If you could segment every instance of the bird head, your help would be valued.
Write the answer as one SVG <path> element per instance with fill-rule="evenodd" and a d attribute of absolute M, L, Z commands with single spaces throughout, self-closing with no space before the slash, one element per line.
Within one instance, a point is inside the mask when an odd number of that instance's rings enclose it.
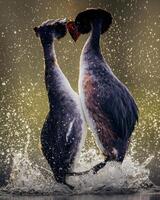
<path fill-rule="evenodd" d="M 90 32 L 92 27 L 92 24 L 95 19 L 100 23 L 101 23 L 101 34 L 102 34 L 107 31 L 110 26 L 112 22 L 112 17 L 110 13 L 104 10 L 100 9 L 91 8 L 86 10 L 82 12 L 81 12 L 76 16 L 75 21 L 71 21 L 67 23 L 67 28 L 70 34 L 74 41 L 76 41 L 80 35 L 81 34 L 85 34 Z"/>
<path fill-rule="evenodd" d="M 58 19 L 56 20 L 48 20 L 44 22 L 39 26 L 34 28 L 34 30 L 36 34 L 36 36 L 42 38 L 40 39 L 48 40 L 52 39 L 56 38 L 54 39 L 59 39 L 65 36 L 67 32 L 67 30 L 66 23 L 67 23 L 66 19 Z"/>

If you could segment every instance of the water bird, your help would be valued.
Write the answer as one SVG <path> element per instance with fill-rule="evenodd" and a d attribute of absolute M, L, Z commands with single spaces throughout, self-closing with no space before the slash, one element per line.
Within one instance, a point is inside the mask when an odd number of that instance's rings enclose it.
<path fill-rule="evenodd" d="M 123 162 L 130 140 L 133 130 L 134 132 L 135 125 L 138 120 L 138 108 L 133 97 L 126 86 L 116 77 L 102 55 L 100 47 L 100 36 L 107 31 L 112 23 L 112 15 L 108 12 L 101 9 L 91 8 L 79 13 L 73 21 L 68 22 L 67 27 L 73 39 L 76 41 L 81 34 L 86 34 L 90 32 L 90 35 L 85 44 L 81 53 L 80 60 L 79 87 L 79 93 L 84 113 L 88 124 L 95 136 L 97 145 L 103 154 L 104 156 L 104 161 L 98 164 L 91 169 L 95 173 L 105 166 L 107 161 L 112 161 Z"/>
<path fill-rule="evenodd" d="M 83 114 L 81 107 L 80 99 L 78 95 L 71 87 L 69 82 L 61 70 L 57 62 L 55 50 L 54 45 L 55 40 L 63 38 L 66 34 L 67 30 L 66 25 L 66 19 L 59 19 L 55 20 L 49 20 L 42 23 L 39 27 L 35 27 L 34 30 L 37 37 L 40 37 L 41 43 L 43 48 L 45 64 L 45 83 L 48 96 L 49 106 L 49 111 L 44 123 L 41 133 L 41 138 L 42 152 L 51 168 L 54 175 L 56 181 L 63 184 L 68 186 L 70 189 L 74 189 L 74 187 L 66 182 L 66 178 L 69 172 L 73 171 L 75 162 L 79 152 L 83 144 L 85 134 L 85 122 Z"/>

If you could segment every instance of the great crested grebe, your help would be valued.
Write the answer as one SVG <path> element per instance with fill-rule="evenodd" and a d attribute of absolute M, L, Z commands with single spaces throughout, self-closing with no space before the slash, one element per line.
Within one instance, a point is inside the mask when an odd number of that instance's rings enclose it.
<path fill-rule="evenodd" d="M 73 169 L 76 158 L 84 140 L 85 124 L 83 113 L 81 109 L 81 105 L 79 97 L 70 86 L 69 82 L 61 70 L 57 62 L 54 46 L 55 39 L 60 39 L 66 35 L 66 19 L 59 19 L 57 20 L 49 20 L 43 23 L 39 27 L 35 27 L 34 29 L 37 36 L 40 37 L 44 53 L 45 65 L 45 79 L 46 89 L 48 93 L 49 107 L 49 112 L 44 123 L 41 133 L 41 137 L 42 151 L 50 166 L 53 172 L 56 181 L 63 184 L 67 185 L 71 189 L 75 188 L 67 183 L 66 182 L 66 177 Z"/>
<path fill-rule="evenodd" d="M 78 14 L 74 22 L 68 22 L 67 26 L 72 38 L 76 41 L 80 34 L 85 34 L 91 32 L 90 35 L 83 48 L 80 59 L 79 89 L 79 93 L 81 100 L 83 109 L 87 122 L 95 136 L 96 142 L 98 146 L 102 152 L 105 158 L 104 162 L 98 164 L 92 168 L 93 172 L 96 173 L 100 169 L 105 166 L 106 162 L 114 160 L 120 162 L 122 162 L 125 156 L 129 143 L 130 138 L 135 126 L 136 122 L 138 119 L 138 109 L 134 99 L 125 85 L 115 76 L 106 62 L 103 57 L 101 51 L 99 42 L 100 42 L 100 35 L 107 31 L 110 26 L 112 22 L 112 18 L 111 14 L 101 9 L 88 9 Z"/>

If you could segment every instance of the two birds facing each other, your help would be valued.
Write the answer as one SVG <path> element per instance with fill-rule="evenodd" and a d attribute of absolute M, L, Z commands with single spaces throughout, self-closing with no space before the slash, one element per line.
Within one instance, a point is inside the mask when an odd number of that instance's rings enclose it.
<path fill-rule="evenodd" d="M 100 47 L 100 36 L 108 30 L 112 22 L 112 18 L 111 14 L 101 9 L 87 9 L 76 16 L 75 21 L 66 23 L 66 20 L 61 19 L 48 21 L 39 26 L 34 28 L 36 35 L 40 38 L 43 49 L 45 61 L 45 82 L 48 95 L 49 105 L 49 112 L 44 123 L 41 133 L 41 137 L 42 151 L 50 166 L 57 182 L 67 185 L 71 189 L 75 188 L 66 182 L 67 175 L 78 175 L 87 173 L 89 171 L 77 173 L 73 171 L 76 160 L 84 142 L 86 133 L 86 121 L 94 134 L 97 145 L 104 155 L 104 161 L 90 169 L 96 174 L 101 168 L 105 166 L 106 162 L 114 160 L 118 162 L 122 162 L 128 147 L 131 135 L 138 120 L 138 109 L 134 100 L 127 88 L 113 73 L 108 65 L 103 58 Z M 83 48 L 80 59 L 79 88 L 79 95 L 73 91 L 67 79 L 61 70 L 57 63 L 53 40 L 63 38 L 67 32 L 67 28 L 75 42 L 80 35 L 91 32 Z"/>

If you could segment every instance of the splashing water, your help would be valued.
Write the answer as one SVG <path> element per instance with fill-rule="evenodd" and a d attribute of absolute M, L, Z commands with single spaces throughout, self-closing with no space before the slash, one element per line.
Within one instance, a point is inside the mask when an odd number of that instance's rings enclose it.
<path fill-rule="evenodd" d="M 14 155 L 13 162 L 12 170 L 9 182 L 9 184 L 2 190 L 8 193 L 21 194 L 44 194 L 42 195 L 51 194 L 81 194 L 88 193 L 86 194 L 111 193 L 125 193 L 136 192 L 140 190 L 145 188 L 149 188 L 153 185 L 149 179 L 149 170 L 145 168 L 151 161 L 152 157 L 148 158 L 141 166 L 138 162 L 133 161 L 130 156 L 126 156 L 126 157 L 122 165 L 116 162 L 108 162 L 105 167 L 101 170 L 94 176 L 91 171 L 86 175 L 69 177 L 67 181 L 71 184 L 75 186 L 75 190 L 71 192 L 67 187 L 62 185 L 55 182 L 51 171 L 40 166 L 34 163 L 29 159 L 28 152 L 28 147 L 30 139 L 28 135 L 28 141 L 26 144 L 24 152 L 20 152 Z M 77 171 L 82 171 L 88 169 L 99 162 L 104 158 L 97 154 L 95 149 L 91 149 L 88 151 L 84 150 L 81 154 L 79 161 L 77 165 Z M 43 170 L 46 172 L 44 176 Z"/>

